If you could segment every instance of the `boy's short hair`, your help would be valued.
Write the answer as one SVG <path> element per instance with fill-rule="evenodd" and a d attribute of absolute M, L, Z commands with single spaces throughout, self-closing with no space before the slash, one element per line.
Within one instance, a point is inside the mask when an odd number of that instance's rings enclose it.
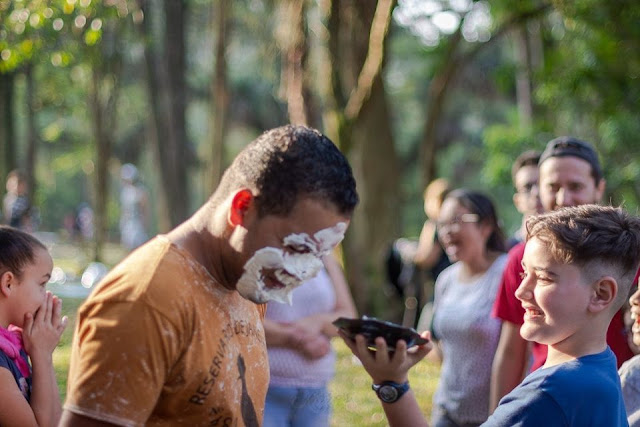
<path fill-rule="evenodd" d="M 579 158 L 589 163 L 592 169 L 592 175 L 594 178 L 596 185 L 602 180 L 603 174 L 596 150 L 588 143 L 573 137 L 567 136 L 562 136 L 549 141 L 540 158 L 538 165 L 540 165 L 549 158 L 554 157 L 574 157 Z"/>
<path fill-rule="evenodd" d="M 553 258 L 562 263 L 578 265 L 582 270 L 583 277 L 608 275 L 614 277 L 618 284 L 618 294 L 613 305 L 616 311 L 623 305 L 627 298 L 640 263 L 640 218 L 629 214 L 623 209 L 619 207 L 592 205 L 582 205 L 573 207 L 562 208 L 553 212 L 531 217 L 527 222 L 527 240 L 536 238 L 545 243 Z"/>
<path fill-rule="evenodd" d="M 515 185 L 516 180 L 516 176 L 519 170 L 527 166 L 533 166 L 537 167 L 540 160 L 541 154 L 539 151 L 531 150 L 527 150 L 519 155 L 515 160 L 512 166 L 511 173 L 512 181 Z"/>

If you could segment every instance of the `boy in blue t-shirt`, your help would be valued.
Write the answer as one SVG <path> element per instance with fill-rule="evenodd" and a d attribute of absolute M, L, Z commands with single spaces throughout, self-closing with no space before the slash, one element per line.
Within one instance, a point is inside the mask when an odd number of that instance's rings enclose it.
<path fill-rule="evenodd" d="M 591 205 L 582 205 L 532 217 L 527 222 L 527 243 L 523 258 L 524 278 L 516 293 L 526 311 L 520 332 L 522 338 L 548 345 L 548 356 L 544 366 L 530 375 L 515 389 L 501 400 L 497 409 L 483 426 L 628 426 L 613 352 L 606 344 L 606 333 L 612 317 L 625 302 L 640 262 L 640 219 L 630 215 L 620 208 Z M 357 336 L 355 342 L 343 336 L 344 340 L 372 377 L 390 425 L 427 425 L 407 381 L 407 371 L 427 354 L 432 345 L 427 344 L 407 353 L 404 341 L 399 343 L 394 353 L 389 354 L 383 338 L 376 338 L 377 352 L 369 351 L 362 336 Z"/>

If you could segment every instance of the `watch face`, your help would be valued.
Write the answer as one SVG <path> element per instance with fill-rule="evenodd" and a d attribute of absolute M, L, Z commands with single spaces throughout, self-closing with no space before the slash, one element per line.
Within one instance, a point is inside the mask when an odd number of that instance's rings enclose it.
<path fill-rule="evenodd" d="M 390 385 L 384 385 L 380 387 L 379 394 L 380 399 L 385 402 L 390 403 L 394 402 L 397 400 L 398 396 L 398 390 L 394 387 Z"/>

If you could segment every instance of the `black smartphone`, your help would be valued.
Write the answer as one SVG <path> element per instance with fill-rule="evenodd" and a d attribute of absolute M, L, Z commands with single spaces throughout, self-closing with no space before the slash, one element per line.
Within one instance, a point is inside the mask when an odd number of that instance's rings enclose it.
<path fill-rule="evenodd" d="M 341 317 L 335 320 L 333 324 L 345 333 L 352 341 L 358 333 L 366 338 L 368 347 L 375 351 L 375 339 L 378 337 L 384 337 L 390 352 L 395 351 L 396 344 L 401 339 L 406 342 L 408 348 L 413 346 L 427 343 L 428 341 L 419 335 L 415 329 L 406 327 L 390 322 L 377 319 L 372 317 L 363 316 L 359 319 Z"/>

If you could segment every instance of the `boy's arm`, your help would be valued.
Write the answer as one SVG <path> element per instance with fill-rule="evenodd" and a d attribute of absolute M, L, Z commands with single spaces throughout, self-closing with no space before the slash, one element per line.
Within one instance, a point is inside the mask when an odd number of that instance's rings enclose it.
<path fill-rule="evenodd" d="M 397 401 L 393 403 L 387 403 L 381 402 L 384 411 L 390 427 L 403 427 L 407 426 L 422 427 L 428 427 L 427 421 L 422 413 L 412 390 L 411 389 L 406 393 Z"/>
<path fill-rule="evenodd" d="M 371 377 L 374 384 L 379 384 L 385 381 L 391 381 L 401 384 L 407 381 L 409 369 L 425 357 L 432 347 L 431 343 L 424 344 L 407 351 L 406 343 L 402 340 L 398 341 L 395 352 L 390 355 L 385 340 L 381 337 L 376 338 L 376 352 L 372 351 L 367 348 L 364 336 L 357 335 L 354 342 L 342 332 L 338 332 L 352 352 L 362 363 L 365 369 Z M 419 407 L 414 394 L 410 389 L 395 402 L 391 403 L 381 403 L 391 427 L 410 426 L 427 427 L 428 424 Z M 421 335 L 425 338 L 430 339 L 430 332 L 425 332 Z"/>

